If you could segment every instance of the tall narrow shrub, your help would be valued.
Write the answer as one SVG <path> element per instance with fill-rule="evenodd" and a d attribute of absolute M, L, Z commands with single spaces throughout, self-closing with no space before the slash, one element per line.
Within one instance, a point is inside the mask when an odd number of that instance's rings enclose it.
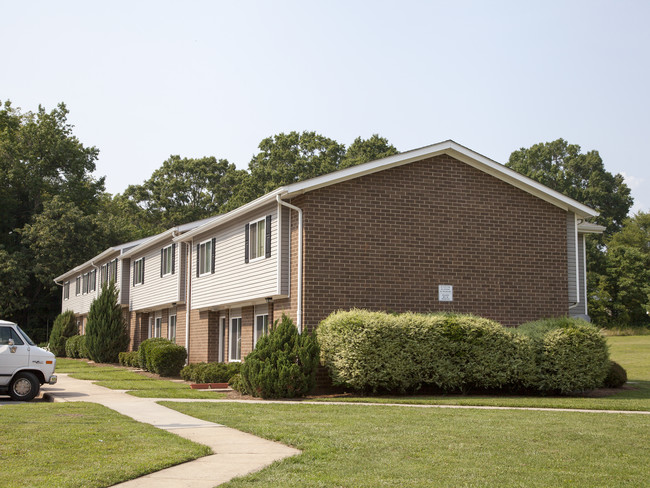
<path fill-rule="evenodd" d="M 117 302 L 118 296 L 118 291 L 113 281 L 103 286 L 100 295 L 92 302 L 87 319 L 86 334 L 86 346 L 90 359 L 96 362 L 108 363 L 117 362 L 119 353 L 127 349 L 129 342 L 128 331 L 122 313 L 121 308 Z"/>
<path fill-rule="evenodd" d="M 254 396 L 260 396 L 264 398 L 287 398 L 303 396 L 309 392 L 315 385 L 315 375 L 319 360 L 319 348 L 314 334 L 308 333 L 299 334 L 292 320 L 284 314 L 282 319 L 270 332 L 267 336 L 260 338 L 254 350 L 246 357 L 241 369 L 241 379 L 244 389 Z"/>
<path fill-rule="evenodd" d="M 65 346 L 68 338 L 78 334 L 78 330 L 73 312 L 69 310 L 57 316 L 54 322 L 49 341 L 49 350 L 58 357 L 65 357 L 66 353 Z"/>

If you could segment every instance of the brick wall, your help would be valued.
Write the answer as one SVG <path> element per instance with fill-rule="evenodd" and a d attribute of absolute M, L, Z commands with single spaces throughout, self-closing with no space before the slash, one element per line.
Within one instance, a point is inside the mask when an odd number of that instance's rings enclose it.
<path fill-rule="evenodd" d="M 365 176 L 308 193 L 291 201 L 304 210 L 305 241 L 303 323 L 310 330 L 333 310 L 360 307 L 376 310 L 425 312 L 444 310 L 472 313 L 497 320 L 510 326 L 541 317 L 564 315 L 568 312 L 566 221 L 565 211 L 448 156 L 440 156 Z M 438 302 L 438 284 L 453 284 L 454 301 L 450 303 Z M 295 309 L 295 303 L 275 303 L 276 319 L 283 309 Z M 292 281 L 291 298 L 295 300 L 296 286 Z M 292 242 L 292 255 L 298 247 Z"/>

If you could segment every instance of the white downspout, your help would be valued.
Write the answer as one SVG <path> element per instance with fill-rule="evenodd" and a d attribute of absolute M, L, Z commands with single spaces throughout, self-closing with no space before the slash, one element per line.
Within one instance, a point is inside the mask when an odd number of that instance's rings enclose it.
<path fill-rule="evenodd" d="M 298 254 L 298 273 L 297 280 L 298 278 L 297 299 L 297 327 L 300 334 L 302 331 L 302 291 L 303 287 L 302 278 L 303 256 L 302 250 L 303 240 L 303 211 L 298 207 L 282 200 L 279 194 L 276 197 L 277 202 L 281 205 L 285 206 L 298 212 L 299 217 Z"/>
<path fill-rule="evenodd" d="M 192 240 L 187 253 L 186 273 L 187 277 L 186 282 L 186 301 L 185 299 L 186 306 L 185 339 L 185 346 L 187 354 L 186 364 L 189 364 L 189 338 L 190 316 L 191 297 L 190 294 L 191 290 L 192 270 L 192 264 L 191 262 L 192 258 L 193 240 Z"/>

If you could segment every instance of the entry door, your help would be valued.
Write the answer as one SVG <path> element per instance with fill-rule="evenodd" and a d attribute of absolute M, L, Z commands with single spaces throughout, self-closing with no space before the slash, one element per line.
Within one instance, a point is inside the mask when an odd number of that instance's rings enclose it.
<path fill-rule="evenodd" d="M 14 372 L 18 369 L 29 365 L 29 347 L 18 335 L 11 327 L 4 326 L 0 326 L 0 385 L 7 385 Z M 9 345 L 9 339 L 13 339 L 15 345 L 11 346 Z"/>

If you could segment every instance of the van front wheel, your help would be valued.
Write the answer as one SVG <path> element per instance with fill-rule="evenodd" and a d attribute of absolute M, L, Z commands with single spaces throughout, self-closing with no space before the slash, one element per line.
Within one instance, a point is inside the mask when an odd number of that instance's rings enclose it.
<path fill-rule="evenodd" d="M 34 374 L 26 372 L 15 374 L 15 376 L 10 385 L 9 394 L 14 401 L 30 401 L 38 395 L 40 388 L 40 383 Z"/>

